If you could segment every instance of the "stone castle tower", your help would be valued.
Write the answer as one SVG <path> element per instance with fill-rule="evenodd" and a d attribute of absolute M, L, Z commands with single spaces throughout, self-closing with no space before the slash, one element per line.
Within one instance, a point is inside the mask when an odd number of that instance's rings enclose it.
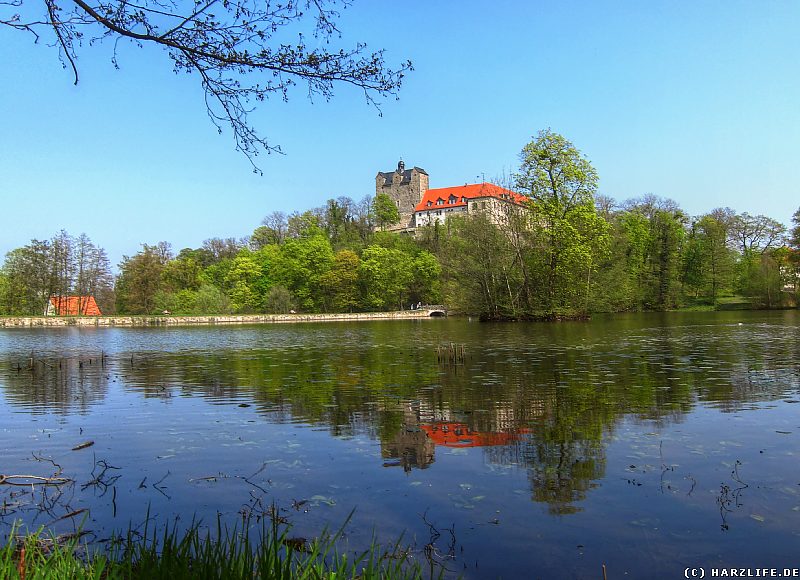
<path fill-rule="evenodd" d="M 429 188 L 429 176 L 425 170 L 418 167 L 406 170 L 402 159 L 394 172 L 378 172 L 376 179 L 376 195 L 383 193 L 389 196 L 397 205 L 400 215 L 400 222 L 389 229 L 398 230 L 415 227 L 414 218 L 414 209 Z"/>

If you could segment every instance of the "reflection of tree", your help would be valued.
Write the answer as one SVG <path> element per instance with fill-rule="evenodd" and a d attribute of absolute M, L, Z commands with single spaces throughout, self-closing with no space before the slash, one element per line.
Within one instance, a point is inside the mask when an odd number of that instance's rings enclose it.
<path fill-rule="evenodd" d="M 86 413 L 93 404 L 103 401 L 108 389 L 109 375 L 104 362 L 95 357 L 35 358 L 22 362 L 16 361 L 8 366 L 2 376 L 3 390 L 7 401 L 12 404 L 27 407 L 33 413 L 55 412 L 60 413 Z"/>
<path fill-rule="evenodd" d="M 521 457 L 528 469 L 533 501 L 548 503 L 551 514 L 570 514 L 581 510 L 574 504 L 585 498 L 587 491 L 596 486 L 594 482 L 602 477 L 605 471 L 605 460 L 604 447 L 600 441 L 533 442 L 521 450 Z"/>

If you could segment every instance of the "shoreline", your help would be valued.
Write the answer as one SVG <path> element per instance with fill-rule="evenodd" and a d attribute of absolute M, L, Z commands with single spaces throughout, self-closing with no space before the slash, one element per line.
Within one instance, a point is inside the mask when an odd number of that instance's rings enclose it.
<path fill-rule="evenodd" d="M 444 315 L 445 310 L 440 307 L 415 310 L 384 312 L 311 314 L 269 314 L 235 315 L 181 316 L 161 315 L 143 316 L 78 316 L 70 317 L 42 316 L 0 317 L 0 328 L 50 328 L 76 326 L 81 327 L 147 327 L 170 326 L 221 325 L 276 324 L 308 322 L 423 319 Z"/>

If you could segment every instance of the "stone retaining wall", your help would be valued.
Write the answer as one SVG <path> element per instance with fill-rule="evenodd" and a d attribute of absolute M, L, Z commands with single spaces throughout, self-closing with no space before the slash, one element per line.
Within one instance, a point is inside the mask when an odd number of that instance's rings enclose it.
<path fill-rule="evenodd" d="M 256 324 L 337 321 L 429 318 L 432 310 L 424 309 L 416 310 L 386 312 L 318 314 L 254 315 L 177 316 L 110 316 L 88 317 L 0 317 L 0 328 L 27 327 L 55 327 L 78 326 L 112 327 L 171 326 Z"/>

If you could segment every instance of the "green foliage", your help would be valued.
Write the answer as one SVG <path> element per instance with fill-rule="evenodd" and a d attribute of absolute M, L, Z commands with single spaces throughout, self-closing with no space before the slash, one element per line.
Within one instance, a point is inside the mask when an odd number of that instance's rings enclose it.
<path fill-rule="evenodd" d="M 584 205 L 594 205 L 598 177 L 593 167 L 569 141 L 562 136 L 549 130 L 541 130 L 535 139 L 523 148 L 520 156 L 521 160 L 520 172 L 515 176 L 517 187 L 531 197 L 544 214 L 564 218 L 574 207 Z"/>
<path fill-rule="evenodd" d="M 280 249 L 280 253 L 273 267 L 272 278 L 288 288 L 297 301 L 300 308 L 306 311 L 316 311 L 321 309 L 324 301 L 321 292 L 321 277 L 331 268 L 333 261 L 333 251 L 327 238 L 323 234 L 319 233 L 312 236 L 289 239 Z"/>
<path fill-rule="evenodd" d="M 1 270 L 8 280 L 0 290 L 0 314 L 31 315 L 42 315 L 47 307 L 49 297 L 56 295 L 63 296 L 94 296 L 103 312 L 113 312 L 113 296 L 110 266 L 104 250 L 93 244 L 85 233 L 75 238 L 63 230 L 49 240 L 31 240 L 31 244 L 9 251 Z"/>
<path fill-rule="evenodd" d="M 482 315 L 489 318 L 514 317 L 520 313 L 520 289 L 522 285 L 521 273 L 515 262 L 509 238 L 482 213 L 465 218 L 448 219 L 449 231 L 442 244 L 440 259 L 446 278 L 444 292 L 446 302 L 464 312 Z"/>
<path fill-rule="evenodd" d="M 326 299 L 326 310 L 338 312 L 351 312 L 359 307 L 360 303 L 359 274 L 360 259 L 355 252 L 348 250 L 341 250 L 335 254 L 331 269 L 320 277 L 320 284 Z"/>
<path fill-rule="evenodd" d="M 120 313 L 131 314 L 150 314 L 157 313 L 156 295 L 165 289 L 162 278 L 163 272 L 169 260 L 169 248 L 166 243 L 162 242 L 154 247 L 143 243 L 141 251 L 132 257 L 124 256 L 119 268 L 120 272 L 116 286 L 117 306 Z"/>
<path fill-rule="evenodd" d="M 735 269 L 735 252 L 728 246 L 729 232 L 728 223 L 713 214 L 708 214 L 695 221 L 688 231 L 683 252 L 683 282 L 685 286 L 684 292 L 692 294 L 696 298 L 704 298 L 709 304 L 716 304 L 722 293 L 730 292 Z"/>
<path fill-rule="evenodd" d="M 622 311 L 642 309 L 645 262 L 650 233 L 649 228 L 649 221 L 642 213 L 635 211 L 624 211 L 612 217 L 610 236 L 610 251 L 606 259 L 602 261 L 595 279 L 598 290 L 593 301 L 594 310 L 602 311 Z"/>
<path fill-rule="evenodd" d="M 359 268 L 359 277 L 364 289 L 364 304 L 368 309 L 377 310 L 401 310 L 406 300 L 410 299 L 408 288 L 414 278 L 412 267 L 407 255 L 399 250 L 391 249 L 376 245 L 370 245 L 363 251 Z"/>
<path fill-rule="evenodd" d="M 231 289 L 229 293 L 234 311 L 251 313 L 260 310 L 262 298 L 256 289 L 256 284 L 262 273 L 261 267 L 250 251 L 242 250 L 234 259 L 226 275 L 226 286 Z"/>
<path fill-rule="evenodd" d="M 201 283 L 202 266 L 196 258 L 192 256 L 188 256 L 184 254 L 166 263 L 163 268 L 162 275 L 164 286 L 170 290 L 175 291 L 186 289 L 191 290 L 197 290 Z"/>
<path fill-rule="evenodd" d="M 792 248 L 796 250 L 800 250 L 800 207 L 793 215 L 792 220 L 793 226 L 790 232 L 789 243 Z"/>
<path fill-rule="evenodd" d="M 409 291 L 411 302 L 420 302 L 428 304 L 437 304 L 441 302 L 440 287 L 441 267 L 438 261 L 434 255 L 427 251 L 422 251 L 411 261 L 412 278 Z"/>
<path fill-rule="evenodd" d="M 597 185 L 597 174 L 591 165 L 573 145 L 561 135 L 547 131 L 540 131 L 535 140 L 525 146 L 521 154 L 520 172 L 515 176 L 517 187 L 531 198 L 529 225 L 521 236 L 514 237 L 526 288 L 524 293 L 526 310 L 534 309 L 547 315 L 584 310 L 588 308 L 592 290 L 591 277 L 608 248 L 608 224 L 596 212 L 594 201 Z"/>
<path fill-rule="evenodd" d="M 650 218 L 650 233 L 645 258 L 645 269 L 643 273 L 643 302 L 646 309 L 663 310 L 674 308 L 678 306 L 680 289 L 679 278 L 682 245 L 685 235 L 684 224 L 685 218 L 682 213 L 665 210 L 656 210 Z"/>
<path fill-rule="evenodd" d="M 232 310 L 232 308 L 229 297 L 216 286 L 209 284 L 203 284 L 198 290 L 195 296 L 194 314 L 200 315 L 207 314 L 229 314 Z"/>
<path fill-rule="evenodd" d="M 269 289 L 264 299 L 265 308 L 266 312 L 277 314 L 289 314 L 295 307 L 294 301 L 290 291 L 284 286 L 280 284 L 276 284 Z"/>
<path fill-rule="evenodd" d="M 389 226 L 394 225 L 400 221 L 400 216 L 398 207 L 387 194 L 380 193 L 376 195 L 373 204 L 373 210 L 376 221 L 381 230 L 385 230 Z"/>

